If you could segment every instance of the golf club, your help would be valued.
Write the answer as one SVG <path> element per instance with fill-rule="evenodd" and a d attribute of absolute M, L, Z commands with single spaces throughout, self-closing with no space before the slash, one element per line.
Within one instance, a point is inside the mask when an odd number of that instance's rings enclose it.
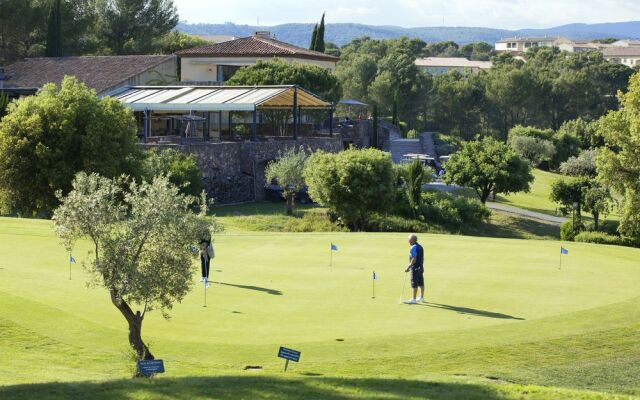
<path fill-rule="evenodd" d="M 404 292 L 406 285 L 407 277 L 407 273 L 405 270 L 405 274 L 403 280 L 402 290 L 401 295 L 399 300 L 399 304 L 402 304 L 403 296 L 404 296 Z"/>

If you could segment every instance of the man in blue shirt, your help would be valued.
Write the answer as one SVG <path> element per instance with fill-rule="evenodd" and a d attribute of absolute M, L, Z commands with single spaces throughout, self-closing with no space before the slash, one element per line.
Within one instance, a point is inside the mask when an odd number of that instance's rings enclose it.
<path fill-rule="evenodd" d="M 418 243 L 418 239 L 415 234 L 411 234 L 408 239 L 409 245 L 411 246 L 410 255 L 410 265 L 406 268 L 405 272 L 411 271 L 411 286 L 413 290 L 413 298 L 405 302 L 405 304 L 416 304 L 419 302 L 424 302 L 424 279 L 423 275 L 424 269 L 423 265 L 424 263 L 424 251 L 422 246 Z M 421 294 L 420 298 L 417 298 L 417 294 L 418 288 L 420 288 Z"/>

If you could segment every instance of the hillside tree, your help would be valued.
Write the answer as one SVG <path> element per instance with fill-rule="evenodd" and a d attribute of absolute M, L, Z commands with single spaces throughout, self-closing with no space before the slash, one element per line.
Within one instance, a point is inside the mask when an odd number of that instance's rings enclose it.
<path fill-rule="evenodd" d="M 598 166 L 599 178 L 603 181 L 609 183 L 615 191 L 623 196 L 621 221 L 619 230 L 622 235 L 640 243 L 640 73 L 636 73 L 630 80 L 629 92 L 619 95 L 621 106 L 620 110 L 611 112 L 598 122 L 598 131 L 604 137 L 606 146 L 599 151 L 598 158 Z"/>
<path fill-rule="evenodd" d="M 481 140 L 468 143 L 445 163 L 446 173 L 443 180 L 448 184 L 454 184 L 473 189 L 484 205 L 492 193 L 499 194 L 509 194 L 523 191 L 527 192 L 534 177 L 531 172 L 531 167 L 530 163 L 505 144 L 492 138 L 488 137 Z"/>
<path fill-rule="evenodd" d="M 99 33 L 112 51 L 116 54 L 143 54 L 153 47 L 155 40 L 169 33 L 178 24 L 178 17 L 177 10 L 172 0 L 97 0 L 98 20 Z"/>
<path fill-rule="evenodd" d="M 107 97 L 99 99 L 94 91 L 89 89 L 75 78 L 65 77 L 59 88 L 52 84 L 47 84 L 36 95 L 20 99 L 9 104 L 7 114 L 0 122 L 0 191 L 4 192 L 11 201 L 10 207 L 23 216 L 48 216 L 59 203 L 54 192 L 59 189 L 66 193 L 71 189 L 71 182 L 78 171 L 95 172 L 107 177 L 115 177 L 125 173 L 137 177 L 140 173 L 141 153 L 137 144 L 137 126 L 132 111 L 113 98 Z"/>
<path fill-rule="evenodd" d="M 62 21 L 61 0 L 53 0 L 49 14 L 47 30 L 46 53 L 46 57 L 60 57 L 63 55 L 62 42 Z"/>

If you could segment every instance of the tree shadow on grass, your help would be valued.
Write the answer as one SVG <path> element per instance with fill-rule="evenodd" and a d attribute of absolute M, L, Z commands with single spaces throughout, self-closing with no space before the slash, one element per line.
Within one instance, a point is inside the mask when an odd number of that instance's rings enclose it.
<path fill-rule="evenodd" d="M 496 400 L 507 399 L 492 385 L 488 385 L 396 379 L 368 379 L 311 377 L 299 378 L 283 378 L 267 376 L 224 376 L 220 377 L 196 377 L 117 380 L 104 382 L 85 382 L 29 384 L 0 387 L 0 397 L 14 400 L 39 399 L 73 399 L 90 398 L 94 400 L 143 398 L 188 400 L 197 399 L 280 399 L 305 400 L 312 399 L 335 400 L 348 400 L 378 398 L 393 399 L 427 399 L 438 400 L 469 399 Z"/>
<path fill-rule="evenodd" d="M 478 316 L 492 318 L 502 319 L 525 320 L 524 318 L 517 317 L 505 314 L 482 310 L 465 307 L 454 306 L 435 303 L 428 302 L 424 303 L 417 303 L 424 306 L 442 309 L 447 310 L 454 311 L 458 313 Z"/>
<path fill-rule="evenodd" d="M 559 225 L 544 221 L 493 211 L 494 215 L 489 222 L 484 222 L 477 226 L 473 226 L 465 227 L 461 233 L 472 236 L 522 239 L 539 238 L 554 239 L 559 239 L 560 230 Z"/>
<path fill-rule="evenodd" d="M 221 282 L 212 282 L 212 283 L 244 289 L 258 291 L 266 293 L 273 295 L 283 295 L 282 291 L 278 290 L 260 287 L 257 286 L 245 285 L 234 284 Z"/>

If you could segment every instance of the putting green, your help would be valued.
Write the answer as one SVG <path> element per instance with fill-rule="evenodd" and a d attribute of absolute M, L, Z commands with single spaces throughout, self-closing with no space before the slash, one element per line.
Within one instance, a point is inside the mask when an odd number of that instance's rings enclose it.
<path fill-rule="evenodd" d="M 414 356 L 421 356 L 429 366 L 408 375 L 418 377 L 426 373 L 486 374 L 492 359 L 482 356 L 489 350 L 496 358 L 494 368 L 512 363 L 513 350 L 522 345 L 574 338 L 626 327 L 638 312 L 638 289 L 640 285 L 639 250 L 574 243 L 563 245 L 570 250 L 559 270 L 560 242 L 477 238 L 439 235 L 420 235 L 426 258 L 427 303 L 413 306 L 399 305 L 409 247 L 404 234 L 223 234 L 215 239 L 217 257 L 212 264 L 211 283 L 204 308 L 204 288 L 197 282 L 198 268 L 194 261 L 194 290 L 171 311 L 171 320 L 165 320 L 155 311 L 146 318 L 142 334 L 158 357 L 166 359 L 167 376 L 200 375 L 213 372 L 239 372 L 247 365 L 258 365 L 268 372 L 279 372 L 282 362 L 274 357 L 280 344 L 302 350 L 302 362 L 293 369 L 305 373 L 338 373 L 350 375 L 403 375 L 395 368 L 416 363 Z M 126 346 L 126 325 L 102 287 L 86 287 L 90 277 L 81 271 L 80 262 L 86 260 L 86 248 L 73 251 L 78 264 L 72 266 L 72 281 L 69 277 L 68 255 L 53 235 L 50 222 L 0 218 L 0 322 L 56 344 L 50 349 L 68 348 L 69 357 L 48 368 L 48 358 L 13 348 L 14 361 L 32 367 L 23 373 L 0 366 L 0 384 L 124 377 L 128 372 L 119 361 Z M 333 266 L 329 266 L 331 242 L 338 244 L 339 251 L 333 253 Z M 372 270 L 380 276 L 372 299 Z M 529 381 L 522 373 L 515 381 L 543 383 L 534 377 Z M 80 363 L 86 375 L 73 374 L 75 365 Z M 408 282 L 403 297 L 410 295 Z"/>

